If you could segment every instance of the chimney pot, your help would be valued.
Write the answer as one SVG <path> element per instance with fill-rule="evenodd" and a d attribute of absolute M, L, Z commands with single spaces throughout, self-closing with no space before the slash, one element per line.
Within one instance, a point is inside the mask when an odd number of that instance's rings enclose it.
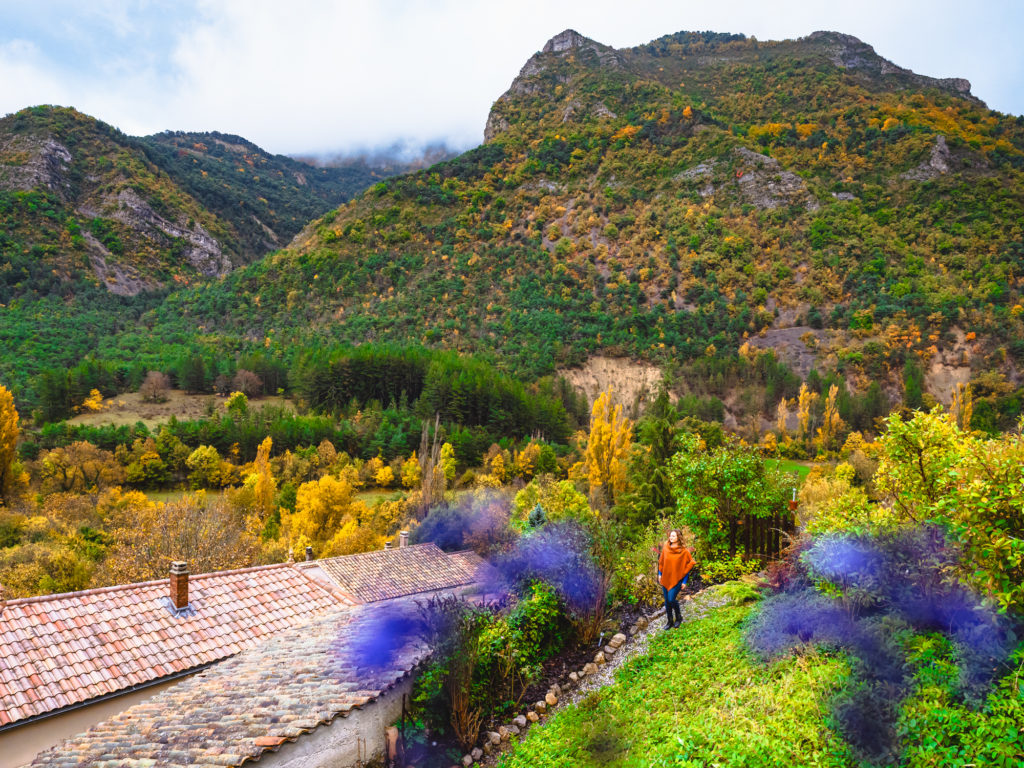
<path fill-rule="evenodd" d="M 310 546 L 305 546 L 305 561 L 313 561 L 313 548 Z"/>
<path fill-rule="evenodd" d="M 399 543 L 400 548 L 408 547 L 409 532 L 408 530 L 404 530 L 400 532 Z"/>
<path fill-rule="evenodd" d="M 384 546 L 384 550 L 388 550 L 392 549 L 392 541 L 390 540 L 386 540 Z"/>
<path fill-rule="evenodd" d="M 186 608 L 189 603 L 189 573 L 187 563 L 182 561 L 173 561 L 170 567 L 170 578 L 169 582 L 170 590 L 170 599 L 173 606 L 177 611 Z"/>

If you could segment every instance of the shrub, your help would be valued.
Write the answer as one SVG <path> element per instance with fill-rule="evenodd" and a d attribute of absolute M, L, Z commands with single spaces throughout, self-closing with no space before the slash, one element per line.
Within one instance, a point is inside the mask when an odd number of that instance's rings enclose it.
<path fill-rule="evenodd" d="M 170 382 L 168 377 L 164 373 L 157 371 L 149 371 L 146 376 L 140 387 L 139 392 L 145 402 L 161 403 L 167 401 L 167 392 L 170 387 Z"/>
<path fill-rule="evenodd" d="M 979 603 L 969 590 L 947 576 L 955 567 L 956 556 L 939 528 L 925 526 L 875 536 L 835 534 L 819 538 L 804 550 L 800 558 L 802 573 L 790 581 L 788 589 L 765 600 L 746 637 L 751 648 L 766 659 L 812 643 L 845 650 L 854 658 L 854 676 L 832 703 L 832 713 L 839 730 L 863 758 L 875 762 L 896 759 L 900 749 L 896 723 L 901 704 L 912 689 L 906 650 L 916 633 L 940 633 L 954 645 L 959 664 L 958 697 L 978 703 L 994 679 L 1006 671 L 1005 663 L 1016 642 L 1009 620 Z"/>
<path fill-rule="evenodd" d="M 681 437 L 682 450 L 672 458 L 670 473 L 682 523 L 696 535 L 696 558 L 706 563 L 736 554 L 740 518 L 744 515 L 768 516 L 786 507 L 786 489 L 783 475 L 776 469 L 769 467 L 754 448 L 733 443 L 711 450 L 701 450 L 699 438 L 688 434 Z"/>
<path fill-rule="evenodd" d="M 583 523 L 593 520 L 597 514 L 591 508 L 585 495 L 577 491 L 573 483 L 567 480 L 557 481 L 549 475 L 543 475 L 530 481 L 528 485 L 517 493 L 513 499 L 512 516 L 513 523 L 520 529 L 525 528 L 529 516 L 535 507 L 539 506 L 543 510 L 545 520 L 555 522 L 566 520 L 576 520 Z"/>

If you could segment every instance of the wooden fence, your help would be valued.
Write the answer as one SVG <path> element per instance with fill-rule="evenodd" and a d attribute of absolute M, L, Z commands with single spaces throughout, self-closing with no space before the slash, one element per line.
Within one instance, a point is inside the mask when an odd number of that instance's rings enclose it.
<path fill-rule="evenodd" d="M 730 526 L 729 540 L 731 556 L 741 551 L 746 558 L 774 559 L 779 557 L 782 549 L 787 545 L 787 534 L 792 534 L 795 529 L 795 515 L 791 512 L 785 511 L 766 517 L 757 517 L 750 515 L 745 515 L 738 520 L 733 520 Z"/>

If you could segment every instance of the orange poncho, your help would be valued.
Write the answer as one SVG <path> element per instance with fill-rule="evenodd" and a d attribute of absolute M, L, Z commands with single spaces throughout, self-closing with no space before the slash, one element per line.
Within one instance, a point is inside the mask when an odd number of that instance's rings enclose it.
<path fill-rule="evenodd" d="M 659 583 L 667 589 L 675 587 L 689 572 L 696 565 L 688 549 L 681 543 L 672 544 L 665 542 L 662 547 L 659 557 L 658 568 L 661 574 Z"/>

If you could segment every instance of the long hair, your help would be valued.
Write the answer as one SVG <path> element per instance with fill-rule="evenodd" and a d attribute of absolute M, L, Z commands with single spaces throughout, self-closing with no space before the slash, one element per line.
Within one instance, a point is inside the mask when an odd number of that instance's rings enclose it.
<path fill-rule="evenodd" d="M 682 532 L 678 529 L 673 528 L 669 531 L 666 537 L 665 544 L 667 546 L 669 546 L 671 542 L 671 534 L 675 533 L 677 537 L 677 544 L 681 547 L 686 547 L 683 537 Z"/>

